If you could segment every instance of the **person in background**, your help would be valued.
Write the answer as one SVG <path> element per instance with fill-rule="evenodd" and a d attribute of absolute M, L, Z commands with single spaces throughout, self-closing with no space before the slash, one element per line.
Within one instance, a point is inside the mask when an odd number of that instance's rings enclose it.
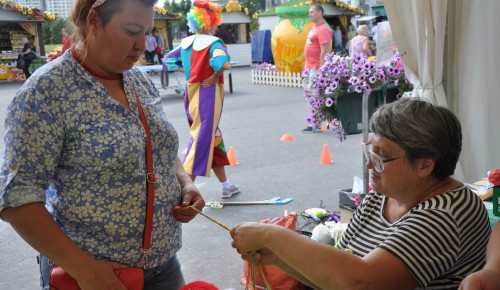
<path fill-rule="evenodd" d="M 486 265 L 480 270 L 467 276 L 464 280 L 460 285 L 459 290 L 495 290 L 500 289 L 500 251 L 500 223 L 497 223 L 494 228 L 492 234 L 488 243 L 486 257 Z"/>
<path fill-rule="evenodd" d="M 24 240 L 40 253 L 41 288 L 49 289 L 49 273 L 55 263 L 76 279 L 82 290 L 114 289 L 127 290 L 114 273 L 113 268 L 140 267 L 144 268 L 145 290 L 178 289 L 185 284 L 181 268 L 176 254 L 182 246 L 182 224 L 194 219 L 197 212 L 188 206 L 202 210 L 205 202 L 184 169 L 177 155 L 179 145 L 177 132 L 163 111 L 159 92 L 147 75 L 133 66 L 145 49 L 145 34 L 152 29 L 155 0 L 77 0 L 71 17 L 76 29 L 76 43 L 61 56 L 38 69 L 19 90 L 8 107 L 3 154 L 0 165 L 0 217 L 11 225 Z M 147 198 L 146 182 L 155 182 L 151 249 L 145 253 L 142 247 Z M 146 130 L 138 112 L 139 104 L 142 105 L 151 136 L 154 174 L 153 180 L 146 167 Z"/>
<path fill-rule="evenodd" d="M 277 225 L 258 223 L 244 223 L 231 229 L 232 245 L 246 260 L 251 252 L 255 263 L 273 264 L 315 289 L 457 289 L 461 281 L 468 275 L 482 268 L 485 262 L 486 247 L 491 230 L 488 214 L 482 200 L 465 185 L 452 178 L 462 148 L 462 135 L 460 122 L 451 111 L 422 99 L 408 98 L 381 106 L 373 115 L 369 124 L 372 135 L 369 143 L 361 145 L 367 160 L 366 164 L 370 171 L 373 191 L 368 193 L 355 211 L 337 248 L 316 241 Z"/>
<path fill-rule="evenodd" d="M 365 25 L 360 25 L 358 28 L 358 33 L 351 41 L 350 45 L 349 56 L 353 57 L 356 54 L 361 55 L 361 56 L 366 58 L 370 56 L 371 56 L 371 52 L 369 44 L 368 31 L 368 27 Z"/>
<path fill-rule="evenodd" d="M 309 10 L 309 17 L 314 24 L 314 25 L 308 34 L 304 50 L 305 65 L 303 73 L 304 83 L 304 94 L 307 100 L 312 99 L 307 97 L 311 94 L 311 89 L 312 81 L 317 74 L 317 70 L 323 65 L 325 56 L 332 51 L 332 29 L 326 22 L 324 18 L 324 8 L 319 4 L 312 4 Z M 314 128 L 310 125 L 302 130 L 302 133 L 321 132 L 320 128 Z M 314 104 L 309 104 L 310 106 Z"/>
<path fill-rule="evenodd" d="M 154 37 L 156 38 L 157 46 L 155 50 L 155 54 L 157 55 L 158 59 L 158 63 L 161 64 L 163 59 L 163 52 L 165 49 L 165 40 L 164 38 L 155 27 L 152 32 Z"/>
<path fill-rule="evenodd" d="M 222 185 L 221 198 L 228 198 L 235 194 L 240 193 L 239 187 L 231 182 L 226 176 L 225 167 L 230 164 L 227 155 L 221 131 L 218 127 L 223 108 L 224 94 L 223 71 L 230 68 L 230 57 L 227 52 L 227 48 L 219 38 L 214 36 L 215 32 L 223 20 L 221 14 L 222 8 L 219 4 L 203 0 L 195 0 L 191 9 L 187 16 L 189 31 L 195 34 L 183 39 L 181 45 L 165 56 L 164 64 L 177 70 L 178 65 L 182 66 L 185 74 L 187 86 L 184 97 L 185 109 L 190 129 L 190 139 L 183 164 L 186 171 L 194 181 L 197 176 L 209 176 L 212 169 Z"/>
<path fill-rule="evenodd" d="M 22 57 L 24 61 L 24 65 L 22 67 L 23 72 L 25 75 L 27 80 L 31 75 L 30 68 L 32 62 L 36 57 L 36 49 L 32 42 L 31 42 L 25 37 L 23 37 L 22 40 L 23 48 L 20 54 L 20 57 Z"/>
<path fill-rule="evenodd" d="M 68 30 L 67 28 L 63 27 L 62 30 L 62 46 L 61 53 L 63 53 L 71 47 L 73 43 L 72 35 L 71 34 Z"/>
<path fill-rule="evenodd" d="M 346 52 L 349 53 L 350 49 L 351 40 L 356 36 L 356 29 L 355 27 L 351 22 L 348 26 L 347 36 L 347 40 L 345 48 L 346 48 Z"/>
<path fill-rule="evenodd" d="M 342 33 L 340 27 L 340 25 L 337 25 L 333 34 L 334 43 L 335 51 L 336 54 L 340 54 L 343 52 L 342 39 Z"/>
<path fill-rule="evenodd" d="M 150 65 L 154 64 L 154 57 L 156 53 L 156 49 L 158 45 L 156 38 L 151 31 L 148 31 L 146 35 L 146 49 L 144 52 L 146 61 L 148 65 Z"/>

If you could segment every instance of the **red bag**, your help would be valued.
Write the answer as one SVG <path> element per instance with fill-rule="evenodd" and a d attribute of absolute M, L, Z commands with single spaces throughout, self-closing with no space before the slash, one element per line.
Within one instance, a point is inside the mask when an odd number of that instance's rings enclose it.
<path fill-rule="evenodd" d="M 265 279 L 272 290 L 301 290 L 306 289 L 305 285 L 296 279 L 290 276 L 280 269 L 272 265 L 261 266 Z M 256 266 L 254 270 L 255 285 L 252 285 L 253 283 L 250 278 L 251 265 L 246 261 L 244 261 L 244 273 L 241 282 L 244 286 L 248 286 L 251 289 L 266 289 L 266 286 L 260 275 L 260 269 Z M 287 228 L 293 231 L 296 231 L 297 225 L 297 214 L 293 212 L 283 217 L 273 218 L 260 221 L 262 223 L 267 223 L 276 224 Z"/>
<path fill-rule="evenodd" d="M 144 286 L 144 274 L 142 268 L 122 268 L 120 269 L 114 269 L 115 273 L 121 282 L 130 290 L 142 290 Z M 60 267 L 54 267 L 50 273 L 50 290 L 81 290 L 76 280 L 72 277 L 64 270 Z"/>
<path fill-rule="evenodd" d="M 161 54 L 162 52 L 161 48 L 160 47 L 156 47 L 155 52 L 157 54 Z"/>

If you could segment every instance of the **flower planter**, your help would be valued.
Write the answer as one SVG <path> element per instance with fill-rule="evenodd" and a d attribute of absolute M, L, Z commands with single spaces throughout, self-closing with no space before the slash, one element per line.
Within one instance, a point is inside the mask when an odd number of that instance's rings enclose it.
<path fill-rule="evenodd" d="M 338 117 L 342 123 L 342 127 L 347 135 L 356 134 L 362 133 L 362 103 L 363 93 L 348 93 L 338 97 L 336 101 L 336 108 Z M 369 119 L 372 115 L 375 110 L 375 99 L 372 92 L 369 98 Z"/>
<path fill-rule="evenodd" d="M 362 103 L 363 93 L 349 93 L 342 95 L 337 98 L 336 106 L 338 117 L 341 121 L 345 132 L 348 135 L 362 133 Z M 384 104 L 384 91 L 380 90 L 371 93 L 368 100 L 369 120 L 376 110 L 376 109 Z M 398 92 L 397 88 L 386 89 L 385 103 L 389 103 L 395 101 L 397 98 Z"/>

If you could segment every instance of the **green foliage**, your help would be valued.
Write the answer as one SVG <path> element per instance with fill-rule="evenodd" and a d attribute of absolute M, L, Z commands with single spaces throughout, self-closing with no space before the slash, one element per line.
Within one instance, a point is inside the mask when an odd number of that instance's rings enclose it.
<path fill-rule="evenodd" d="M 169 1 L 167 0 L 164 4 L 164 8 L 167 9 L 168 13 L 177 15 L 181 14 L 183 16 L 179 16 L 178 15 L 179 19 L 175 21 L 173 21 L 172 25 L 175 26 L 180 27 L 180 30 L 187 30 L 186 26 L 187 20 L 186 16 L 189 11 L 191 8 L 192 4 L 191 0 L 182 0 L 178 3 L 174 0 Z"/>
<path fill-rule="evenodd" d="M 71 22 L 67 19 L 61 18 L 57 18 L 53 21 L 46 21 L 42 24 L 42 28 L 44 37 L 44 43 L 49 44 L 61 44 L 62 38 L 62 33 L 61 31 L 63 27 L 69 28 L 73 27 L 72 26 Z M 68 30 L 72 31 L 72 29 Z"/>

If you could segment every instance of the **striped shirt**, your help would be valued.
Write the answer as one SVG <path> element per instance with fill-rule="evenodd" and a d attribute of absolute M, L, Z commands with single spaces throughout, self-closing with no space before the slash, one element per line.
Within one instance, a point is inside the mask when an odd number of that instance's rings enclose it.
<path fill-rule="evenodd" d="M 464 278 L 469 274 L 482 268 L 485 262 L 485 255 L 486 247 L 491 231 L 488 215 L 483 203 L 474 193 L 464 186 L 458 188 L 433 197 L 416 206 L 396 222 L 392 223 L 385 218 L 383 213 L 386 197 L 379 193 L 372 193 L 368 194 L 356 211 L 340 244 L 343 249 L 350 248 L 358 257 L 363 257 L 376 248 L 382 248 L 395 256 L 404 263 L 419 285 L 416 289 L 456 289 Z"/>

